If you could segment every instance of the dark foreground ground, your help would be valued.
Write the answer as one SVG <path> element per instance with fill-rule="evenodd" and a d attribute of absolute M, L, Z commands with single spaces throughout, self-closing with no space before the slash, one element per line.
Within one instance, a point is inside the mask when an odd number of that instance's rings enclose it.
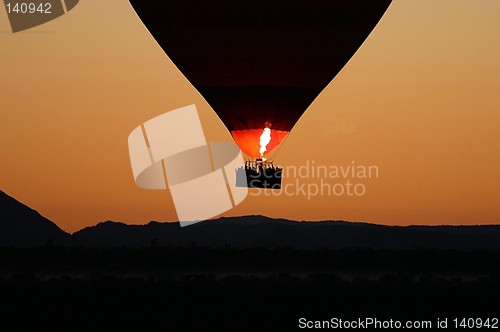
<path fill-rule="evenodd" d="M 200 247 L 182 248 L 156 248 L 153 243 L 151 248 L 136 249 L 124 248 L 112 249 L 68 248 L 52 246 L 30 249 L 0 248 L 0 277 L 1 325 L 8 331 L 130 331 L 282 331 L 299 330 L 299 319 L 303 317 L 310 320 L 353 319 L 369 317 L 398 320 L 429 320 L 435 323 L 438 318 L 483 318 L 500 317 L 500 252 L 484 251 L 456 251 L 343 249 L 306 251 L 289 249 L 234 249 L 229 247 L 214 249 Z"/>

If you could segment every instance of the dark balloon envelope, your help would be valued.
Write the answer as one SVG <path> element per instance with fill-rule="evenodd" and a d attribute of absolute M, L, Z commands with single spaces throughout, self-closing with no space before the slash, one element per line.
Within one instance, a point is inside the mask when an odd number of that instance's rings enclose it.
<path fill-rule="evenodd" d="M 210 104 L 231 133 L 235 141 L 248 156 L 256 158 L 260 156 L 259 138 L 265 127 L 271 127 L 271 140 L 266 150 L 267 155 L 284 140 L 297 121 L 313 101 L 345 65 L 368 36 L 389 6 L 391 0 L 273 0 L 251 1 L 247 0 L 197 1 L 179 1 L 129 0 L 136 12 L 162 48 L 185 76 Z"/>

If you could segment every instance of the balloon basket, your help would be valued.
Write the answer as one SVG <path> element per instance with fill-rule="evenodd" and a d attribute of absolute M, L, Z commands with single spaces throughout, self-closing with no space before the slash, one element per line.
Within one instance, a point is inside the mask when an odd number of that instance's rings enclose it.
<path fill-rule="evenodd" d="M 281 184 L 283 168 L 277 167 L 271 162 L 258 158 L 259 159 L 246 161 L 245 167 L 236 168 L 236 187 L 243 187 L 265 189 L 281 189 Z"/>

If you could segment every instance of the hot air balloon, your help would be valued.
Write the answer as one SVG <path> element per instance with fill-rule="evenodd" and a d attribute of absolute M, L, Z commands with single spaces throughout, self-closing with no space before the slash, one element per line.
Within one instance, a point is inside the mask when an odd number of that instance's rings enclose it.
<path fill-rule="evenodd" d="M 368 36 L 389 6 L 391 0 L 257 0 L 178 1 L 130 0 L 133 7 L 152 35 L 178 68 L 209 103 L 230 132 L 236 143 L 247 156 L 258 161 L 265 160 L 285 139 L 301 116 L 313 101 L 345 65 Z"/>

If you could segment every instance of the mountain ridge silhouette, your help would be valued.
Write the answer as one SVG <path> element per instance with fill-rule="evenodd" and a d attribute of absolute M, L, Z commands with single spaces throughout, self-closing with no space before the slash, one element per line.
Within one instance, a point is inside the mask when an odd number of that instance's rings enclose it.
<path fill-rule="evenodd" d="M 0 245 L 5 246 L 18 246 L 22 247 L 31 246 L 38 246 L 50 244 L 54 244 L 69 245 L 71 236 L 62 230 L 54 223 L 40 214 L 35 210 L 22 203 L 0 190 Z"/>
<path fill-rule="evenodd" d="M 143 225 L 130 225 L 109 221 L 85 228 L 72 235 L 86 246 L 108 247 L 119 246 L 143 247 L 152 244 L 166 246 L 178 246 L 185 247 L 194 245 L 212 247 L 230 246 L 236 248 L 259 247 L 273 248 L 278 247 L 291 247 L 297 249 L 311 250 L 324 248 L 333 249 L 352 247 L 383 249 L 442 249 L 469 250 L 473 249 L 500 250 L 500 225 L 454 226 L 395 226 L 379 225 L 361 222 L 334 221 L 302 222 L 258 216 L 245 216 L 241 217 L 229 217 L 206 221 L 182 228 L 176 223 L 165 223 L 153 222 Z"/>
<path fill-rule="evenodd" d="M 335 249 L 350 247 L 403 250 L 407 249 L 476 250 L 500 250 L 500 225 L 450 226 L 445 225 L 437 226 L 396 226 L 380 225 L 362 222 L 350 222 L 341 220 L 319 221 L 292 221 L 284 219 L 275 219 L 259 215 L 236 217 L 226 217 L 205 221 L 186 227 L 180 227 L 179 223 L 153 221 L 142 225 L 132 225 L 108 220 L 82 229 L 72 234 L 66 233 L 55 224 L 29 207 L 0 191 L 0 246 L 40 246 L 49 243 L 71 246 L 100 247 L 134 247 L 167 246 L 185 247 L 196 246 L 219 247 L 228 246 L 236 248 L 265 247 L 265 248 L 288 247 L 298 249 L 311 250 L 324 248 Z"/>

